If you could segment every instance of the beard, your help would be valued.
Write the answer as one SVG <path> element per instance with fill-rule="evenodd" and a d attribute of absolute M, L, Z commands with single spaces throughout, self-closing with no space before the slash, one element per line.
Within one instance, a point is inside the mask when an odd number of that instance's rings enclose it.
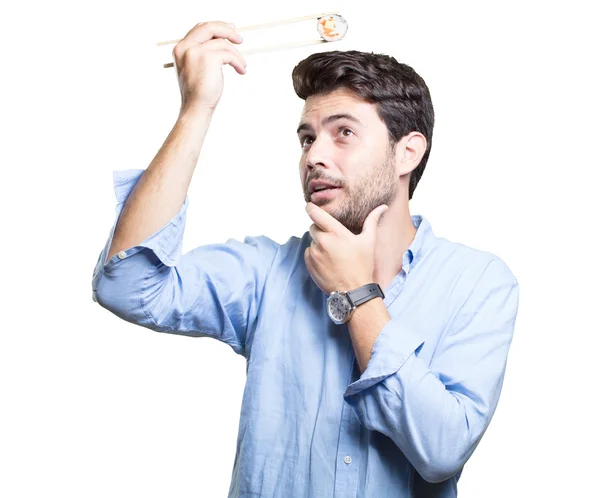
<path fill-rule="evenodd" d="M 394 199 L 398 188 L 398 179 L 395 174 L 393 150 L 389 148 L 385 160 L 381 162 L 370 172 L 358 177 L 354 186 L 344 184 L 340 186 L 345 193 L 344 198 L 339 200 L 335 206 L 336 198 L 323 200 L 314 203 L 322 208 L 332 203 L 331 209 L 327 209 L 328 213 L 355 235 L 361 234 L 366 219 L 371 212 L 380 205 L 385 204 L 389 206 Z M 311 201 L 309 196 L 306 202 Z"/>

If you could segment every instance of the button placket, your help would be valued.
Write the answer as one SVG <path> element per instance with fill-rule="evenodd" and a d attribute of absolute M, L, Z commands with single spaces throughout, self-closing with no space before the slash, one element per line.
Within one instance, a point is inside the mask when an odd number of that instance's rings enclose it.
<path fill-rule="evenodd" d="M 335 488 L 334 498 L 345 498 L 356 495 L 359 475 L 358 456 L 359 458 L 361 427 L 359 422 L 351 407 L 344 400 L 342 411 L 340 435 L 337 453 Z"/>

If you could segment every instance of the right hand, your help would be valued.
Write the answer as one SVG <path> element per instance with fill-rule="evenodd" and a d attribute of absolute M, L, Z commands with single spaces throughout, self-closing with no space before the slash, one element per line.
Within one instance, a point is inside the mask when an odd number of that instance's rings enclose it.
<path fill-rule="evenodd" d="M 199 108 L 214 110 L 220 99 L 223 89 L 223 77 L 222 68 L 223 64 L 229 64 L 240 74 L 245 74 L 246 63 L 243 57 L 232 43 L 242 43 L 242 38 L 231 25 L 223 22 L 207 22 L 197 24 L 178 42 L 173 51 L 182 100 L 181 105 L 181 112 Z"/>

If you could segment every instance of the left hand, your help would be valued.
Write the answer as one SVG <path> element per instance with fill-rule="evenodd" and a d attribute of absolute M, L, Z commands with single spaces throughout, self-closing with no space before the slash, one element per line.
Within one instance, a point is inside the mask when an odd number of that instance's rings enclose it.
<path fill-rule="evenodd" d="M 308 269 L 314 282 L 324 293 L 329 294 L 335 290 L 346 292 L 353 290 L 363 285 L 373 282 L 375 259 L 376 231 L 379 219 L 388 207 L 385 205 L 379 206 L 370 213 L 364 222 L 361 234 L 356 235 L 349 230 L 332 216 L 314 203 L 310 202 L 306 206 L 307 213 L 314 222 L 309 228 L 309 232 L 313 240 L 310 246 L 305 250 L 304 257 Z"/>

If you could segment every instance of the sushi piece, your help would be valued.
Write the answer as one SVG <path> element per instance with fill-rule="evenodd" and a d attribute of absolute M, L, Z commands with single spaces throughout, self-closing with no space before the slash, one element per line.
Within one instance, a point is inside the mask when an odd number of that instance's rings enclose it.
<path fill-rule="evenodd" d="M 332 15 L 324 16 L 318 19 L 317 29 L 320 35 L 325 41 L 337 41 L 342 39 L 346 34 L 348 27 L 346 20 L 340 15 L 336 14 Z"/>

